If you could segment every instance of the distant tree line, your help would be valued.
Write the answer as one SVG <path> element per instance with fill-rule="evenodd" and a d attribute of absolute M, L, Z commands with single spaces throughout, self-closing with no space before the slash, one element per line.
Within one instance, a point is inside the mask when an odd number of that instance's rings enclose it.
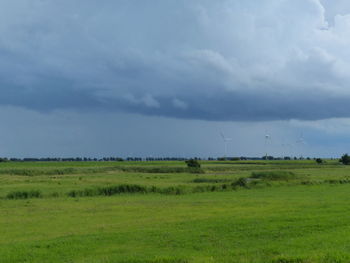
<path fill-rule="evenodd" d="M 108 162 L 108 161 L 112 162 L 133 161 L 137 162 L 144 161 L 183 161 L 194 160 L 199 161 L 203 160 L 214 161 L 226 161 L 259 160 L 314 160 L 320 164 L 325 162 L 322 158 L 298 157 L 289 157 L 291 156 L 281 157 L 266 156 L 260 157 L 246 157 L 242 156 L 240 157 L 210 157 L 206 158 L 196 157 L 192 158 L 182 157 L 128 157 L 124 158 L 120 157 L 105 157 L 101 158 L 81 157 L 73 157 L 65 158 L 57 157 L 35 158 L 12 158 L 0 157 L 0 162 L 6 162 L 10 161 L 19 162 L 71 162 L 75 161 L 84 162 L 89 162 L 94 161 L 96 162 L 101 161 Z M 350 157 L 348 154 L 344 154 L 339 161 L 346 165 L 350 164 Z"/>

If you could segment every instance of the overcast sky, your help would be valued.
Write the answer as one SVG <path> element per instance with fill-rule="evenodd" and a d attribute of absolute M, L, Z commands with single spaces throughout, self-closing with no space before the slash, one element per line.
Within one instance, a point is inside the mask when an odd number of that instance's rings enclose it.
<path fill-rule="evenodd" d="M 2 120 L 0 148 L 0 155 L 13 157 L 76 156 L 219 156 L 224 154 L 224 144 L 219 132 L 234 140 L 228 144 L 228 154 L 234 156 L 261 156 L 268 152 L 274 155 L 337 156 L 350 150 L 350 2 L 346 0 L 153 0 L 147 1 L 125 0 L 2 0 L 0 4 L 0 116 Z M 271 139 L 266 146 L 264 134 L 269 134 Z M 301 145 L 300 136 L 306 142 Z"/>

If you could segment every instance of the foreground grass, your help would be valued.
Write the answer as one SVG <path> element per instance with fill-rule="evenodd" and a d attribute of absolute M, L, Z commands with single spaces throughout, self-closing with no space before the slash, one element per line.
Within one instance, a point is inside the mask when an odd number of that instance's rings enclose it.
<path fill-rule="evenodd" d="M 111 163 L 95 164 L 84 164 L 83 169 L 90 168 L 97 172 L 49 175 L 41 173 L 28 176 L 22 175 L 4 174 L 0 175 L 0 239 L 0 262 L 30 262 L 35 263 L 50 262 L 77 262 L 106 263 L 119 262 L 142 263 L 229 262 L 259 263 L 350 262 L 350 207 L 349 202 L 350 184 L 330 183 L 321 183 L 331 180 L 345 180 L 350 173 L 350 169 L 335 163 L 327 166 L 318 166 L 312 163 L 293 163 L 231 164 L 204 163 L 205 174 L 177 173 L 156 173 L 125 171 L 116 170 L 101 172 L 100 168 L 113 167 Z M 125 183 L 136 183 L 140 185 L 156 185 L 160 187 L 177 186 L 194 187 L 198 185 L 220 185 L 242 177 L 250 178 L 255 174 L 261 180 L 258 185 L 253 185 L 248 189 L 243 187 L 233 190 L 176 195 L 128 193 L 111 196 L 69 197 L 65 194 L 69 191 Z M 11 191 L 29 191 L 35 189 L 39 190 L 43 193 L 40 198 L 24 199 L 5 199 L 6 195 Z M 21 169 L 58 169 L 51 162 L 49 167 L 31 163 L 29 168 L 21 167 Z M 181 167 L 181 163 L 171 163 L 171 167 L 176 166 Z M 15 164 L 5 169 L 19 169 Z M 58 192 L 57 196 L 50 195 L 53 191 Z M 275 167 L 284 172 L 279 174 Z M 76 168 L 80 165 L 75 163 L 72 167 Z M 301 182 L 310 182 L 303 186 Z M 287 179 L 282 176 L 289 175 Z"/>
<path fill-rule="evenodd" d="M 268 190 L 262 189 L 244 190 L 235 192 L 207 193 L 178 196 L 143 195 L 124 195 L 110 198 L 54 199 L 7 201 L 0 201 L 1 213 L 0 262 L 348 262 L 350 258 L 350 207 L 348 203 L 350 186 L 346 185 L 323 185 L 315 186 L 276 187 Z"/>

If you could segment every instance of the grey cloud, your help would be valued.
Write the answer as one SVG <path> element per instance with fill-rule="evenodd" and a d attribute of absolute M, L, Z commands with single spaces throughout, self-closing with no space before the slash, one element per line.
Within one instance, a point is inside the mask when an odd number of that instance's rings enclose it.
<path fill-rule="evenodd" d="M 186 110 L 188 107 L 187 103 L 183 101 L 176 98 L 174 98 L 172 102 L 174 107 L 179 109 Z"/>
<path fill-rule="evenodd" d="M 349 117 L 350 79 L 347 73 L 350 68 L 350 54 L 347 50 L 350 43 L 350 17 L 330 7 L 331 1 L 306 0 L 284 1 L 214 1 L 157 0 L 144 2 L 125 0 L 97 2 L 93 1 L 55 1 L 51 0 L 15 1 L 5 0 L 0 11 L 0 88 L 2 93 L 0 104 L 18 106 L 45 112 L 57 109 L 95 110 L 125 112 L 189 119 L 218 120 L 250 120 L 322 119 L 336 117 Z M 333 23 L 328 23 L 329 18 L 338 14 Z"/>
<path fill-rule="evenodd" d="M 188 102 L 189 107 L 183 108 L 174 104 L 171 98 L 156 98 L 162 108 L 160 112 L 158 108 L 141 105 L 130 104 L 124 101 L 112 100 L 104 106 L 114 109 L 137 113 L 142 112 L 148 115 L 170 117 L 188 119 L 193 119 L 228 121 L 232 120 L 241 121 L 259 121 L 285 119 L 283 120 L 296 119 L 311 120 L 332 118 L 334 114 L 340 117 L 348 117 L 348 105 L 349 97 L 329 97 L 329 94 L 321 93 L 316 90 L 310 96 L 298 97 L 292 94 L 275 95 L 271 94 L 258 93 L 223 92 L 214 96 L 200 97 L 192 94 L 193 98 L 184 96 L 182 99 Z"/>

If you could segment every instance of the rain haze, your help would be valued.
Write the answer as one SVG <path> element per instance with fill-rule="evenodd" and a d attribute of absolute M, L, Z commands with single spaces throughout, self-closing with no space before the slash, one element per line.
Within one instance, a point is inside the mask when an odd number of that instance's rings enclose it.
<path fill-rule="evenodd" d="M 150 1 L 120 0 L 93 1 L 89 0 L 2 0 L 0 11 L 0 116 L 2 120 L 0 147 L 0 156 L 13 157 L 76 157 L 131 156 L 216 157 L 224 155 L 224 142 L 220 133 L 232 139 L 228 144 L 227 153 L 231 156 L 263 156 L 266 151 L 265 134 L 271 135 L 267 151 L 273 156 L 285 156 L 338 157 L 350 150 L 350 2 L 343 0 L 225 0 L 221 1 L 201 0 L 154 0 Z M 305 143 L 297 144 L 302 136 Z"/>

